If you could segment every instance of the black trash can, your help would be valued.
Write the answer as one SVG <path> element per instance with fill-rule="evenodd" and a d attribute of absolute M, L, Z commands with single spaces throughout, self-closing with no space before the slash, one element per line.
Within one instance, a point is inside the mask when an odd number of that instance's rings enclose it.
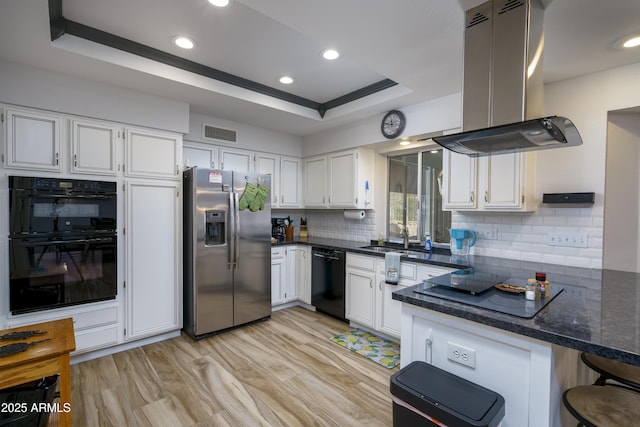
<path fill-rule="evenodd" d="M 390 390 L 393 396 L 393 423 L 394 427 L 409 426 L 426 426 L 493 427 L 498 426 L 505 414 L 505 399 L 497 393 L 438 368 L 424 362 L 415 361 L 391 376 Z"/>
<path fill-rule="evenodd" d="M 0 427 L 42 427 L 46 426 L 49 418 L 49 413 L 39 404 L 44 403 L 51 404 L 54 400 L 56 389 L 58 382 L 58 374 L 45 378 L 6 389 L 0 390 L 0 404 L 4 410 L 0 414 Z"/>

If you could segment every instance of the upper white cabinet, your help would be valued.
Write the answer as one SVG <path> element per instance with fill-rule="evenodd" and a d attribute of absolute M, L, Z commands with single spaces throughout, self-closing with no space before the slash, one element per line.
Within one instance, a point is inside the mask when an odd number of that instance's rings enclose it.
<path fill-rule="evenodd" d="M 216 169 L 218 166 L 218 154 L 219 150 L 218 147 L 203 144 L 184 141 L 183 144 L 183 159 L 185 168 L 197 167 L 201 168 Z"/>
<path fill-rule="evenodd" d="M 280 181 L 277 179 L 280 175 L 280 157 L 276 155 L 264 153 L 256 153 L 254 156 L 254 169 L 255 173 L 264 174 L 270 174 L 272 178 L 271 183 L 272 188 L 270 192 L 272 208 L 277 207 L 280 200 Z"/>
<path fill-rule="evenodd" d="M 127 128 L 125 139 L 125 175 L 131 177 L 139 177 L 173 179 L 180 179 L 182 148 L 182 136 L 179 134 L 141 129 Z"/>
<path fill-rule="evenodd" d="M 300 159 L 282 156 L 280 159 L 279 178 L 279 196 L 278 207 L 285 208 L 296 208 L 302 206 L 301 199 L 301 172 Z"/>
<path fill-rule="evenodd" d="M 224 148 L 220 148 L 220 168 L 222 169 L 235 171 L 245 173 L 249 173 L 253 172 L 253 154 L 251 151 L 239 150 Z"/>
<path fill-rule="evenodd" d="M 373 151 L 366 149 L 353 149 L 334 153 L 324 156 L 305 159 L 305 206 L 312 207 L 349 208 L 367 209 L 373 207 L 373 191 L 370 191 L 370 186 L 373 182 L 374 156 Z"/>
<path fill-rule="evenodd" d="M 5 164 L 7 168 L 14 168 L 52 171 L 57 172 L 61 171 L 61 157 L 60 146 L 61 124 L 62 120 L 61 116 L 44 112 L 18 109 L 6 109 L 4 114 L 5 128 L 5 146 L 6 160 Z"/>
<path fill-rule="evenodd" d="M 535 188 L 535 153 L 518 153 L 491 155 L 485 157 L 475 158 L 445 150 L 443 158 L 443 207 L 448 210 L 529 211 L 535 208 L 534 192 Z"/>
<path fill-rule="evenodd" d="M 71 168 L 71 172 L 76 173 L 98 174 L 103 175 L 117 175 L 119 168 L 117 157 L 117 149 L 119 130 L 117 126 L 94 121 L 82 120 L 73 120 L 71 124 L 71 151 L 72 157 Z"/>
<path fill-rule="evenodd" d="M 304 160 L 304 203 L 305 207 L 315 208 L 320 207 L 327 207 L 327 157 L 325 156 L 309 158 Z"/>

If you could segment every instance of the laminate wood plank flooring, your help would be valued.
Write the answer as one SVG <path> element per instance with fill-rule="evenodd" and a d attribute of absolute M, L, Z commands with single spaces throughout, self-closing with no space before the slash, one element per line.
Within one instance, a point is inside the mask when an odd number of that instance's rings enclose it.
<path fill-rule="evenodd" d="M 388 369 L 333 343 L 330 338 L 349 329 L 347 323 L 298 307 L 273 312 L 270 320 L 256 323 L 197 341 L 185 335 L 172 339 L 77 364 L 71 366 L 73 426 L 81 426 L 311 426 L 392 426 L 392 402 L 389 388 L 390 376 L 400 368 Z"/>

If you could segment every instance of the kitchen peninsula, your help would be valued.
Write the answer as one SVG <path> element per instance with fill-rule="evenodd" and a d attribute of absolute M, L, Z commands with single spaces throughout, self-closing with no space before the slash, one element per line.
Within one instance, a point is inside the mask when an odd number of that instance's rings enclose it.
<path fill-rule="evenodd" d="M 447 255 L 411 253 L 400 260 L 449 268 L 473 268 L 478 271 L 509 277 L 509 283 L 524 283 L 538 271 L 545 271 L 554 288 L 562 288 L 562 292 L 531 319 L 522 318 L 414 292 L 419 284 L 395 291 L 391 298 L 402 303 L 401 341 L 402 345 L 402 367 L 414 360 L 425 360 L 448 371 L 501 393 L 506 401 L 505 425 L 528 425 L 533 426 L 562 425 L 570 420 L 562 407 L 561 394 L 565 389 L 579 383 L 592 382 L 592 373 L 578 360 L 579 352 L 583 351 L 640 366 L 640 274 L 617 271 L 590 269 L 478 256 L 471 256 L 465 261 Z M 380 257 L 385 256 L 382 252 L 362 247 L 364 243 L 310 237 L 280 244 L 298 244 L 345 250 L 349 253 Z M 448 342 L 473 351 L 475 368 L 448 360 Z"/>

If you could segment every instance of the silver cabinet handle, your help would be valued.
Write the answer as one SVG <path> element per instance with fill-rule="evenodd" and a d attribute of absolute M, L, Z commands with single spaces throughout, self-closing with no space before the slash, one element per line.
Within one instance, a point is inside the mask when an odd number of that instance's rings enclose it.
<path fill-rule="evenodd" d="M 284 201 L 284 196 L 281 196 L 281 203 L 284 203 L 285 199 Z"/>
<path fill-rule="evenodd" d="M 470 202 L 473 203 L 474 201 L 474 191 L 471 191 L 470 196 Z"/>
<path fill-rule="evenodd" d="M 59 164 L 59 154 L 57 151 L 55 154 L 55 165 L 58 166 Z"/>
<path fill-rule="evenodd" d="M 78 163 L 77 165 L 77 154 L 74 154 L 74 167 L 77 167 Z"/>
<path fill-rule="evenodd" d="M 383 282 L 385 282 L 381 280 L 379 283 L 379 290 L 382 291 Z"/>
<path fill-rule="evenodd" d="M 486 202 L 490 201 L 488 199 L 488 191 L 489 190 L 485 191 L 484 198 L 485 202 Z"/>

